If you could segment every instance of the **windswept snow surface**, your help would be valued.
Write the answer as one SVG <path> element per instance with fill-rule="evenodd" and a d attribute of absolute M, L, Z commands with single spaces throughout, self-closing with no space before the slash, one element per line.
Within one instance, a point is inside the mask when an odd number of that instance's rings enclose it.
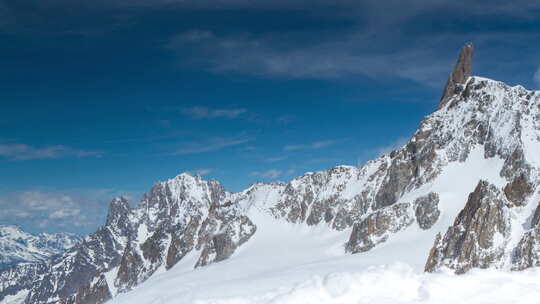
<path fill-rule="evenodd" d="M 493 270 L 473 270 L 467 274 L 458 276 L 449 271 L 432 274 L 423 273 L 422 267 L 426 257 L 426 243 L 420 238 L 418 242 L 412 240 L 387 243 L 374 250 L 364 254 L 344 255 L 341 247 L 345 240 L 346 233 L 337 233 L 322 229 L 308 229 L 299 225 L 277 224 L 262 232 L 229 260 L 192 270 L 193 260 L 187 258 L 171 270 L 152 277 L 132 292 L 120 295 L 111 302 L 117 304 L 140 304 L 144 303 L 161 304 L 295 304 L 331 304 L 364 303 L 377 304 L 422 303 L 443 304 L 468 303 L 472 304 L 521 303 L 536 303 L 540 297 L 540 268 L 519 272 L 509 272 Z M 335 244 L 328 250 L 328 243 Z M 260 216 L 259 220 L 267 220 Z"/>
<path fill-rule="evenodd" d="M 482 146 L 476 146 L 465 163 L 450 163 L 438 178 L 405 196 L 400 200 L 406 202 L 432 191 L 440 193 L 441 218 L 432 229 L 425 231 L 414 225 L 368 252 L 352 255 L 344 254 L 344 245 L 351 231 L 334 231 L 324 225 L 313 227 L 279 221 L 254 208 L 249 215 L 258 227 L 257 233 L 228 260 L 199 268 L 193 269 L 198 253 L 192 252 L 169 271 L 157 274 L 131 292 L 119 295 L 111 301 L 116 304 L 213 304 L 328 303 L 393 303 L 533 303 L 540 298 L 540 270 L 536 269 L 518 273 L 493 270 L 475 270 L 459 277 L 449 272 L 427 274 L 422 271 L 437 232 L 444 232 L 464 205 L 468 196 L 480 179 L 487 180 L 499 186 L 504 183 L 499 174 L 504 161 L 496 158 L 484 159 Z"/>

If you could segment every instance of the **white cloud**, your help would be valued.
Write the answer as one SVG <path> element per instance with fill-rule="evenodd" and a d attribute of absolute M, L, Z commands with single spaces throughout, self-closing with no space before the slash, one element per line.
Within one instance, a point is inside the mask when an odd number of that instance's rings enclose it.
<path fill-rule="evenodd" d="M 535 83 L 540 87 L 540 69 L 539 67 L 535 73 L 533 78 Z"/>
<path fill-rule="evenodd" d="M 308 149 L 319 149 L 331 146 L 337 144 L 343 140 L 320 140 L 322 141 L 317 141 L 307 144 L 301 144 L 287 145 L 283 147 L 284 152 L 285 151 L 294 151 Z"/>
<path fill-rule="evenodd" d="M 113 197 L 118 196 L 121 192 L 108 189 L 74 189 L 62 192 L 46 190 L 31 190 L 7 193 L 0 196 L 0 222 L 7 224 L 18 224 L 31 230 L 54 231 L 90 232 L 103 223 L 108 209 L 107 208 L 109 202 Z"/>
<path fill-rule="evenodd" d="M 276 169 L 269 169 L 271 170 L 263 171 L 256 171 L 251 173 L 252 176 L 257 176 L 262 178 L 275 179 L 282 175 L 283 171 Z"/>
<path fill-rule="evenodd" d="M 318 149 L 330 146 L 335 144 L 338 142 L 335 140 L 327 140 L 323 141 L 318 141 L 311 144 L 311 147 L 314 149 Z"/>
<path fill-rule="evenodd" d="M 284 115 L 282 115 L 277 118 L 278 123 L 285 124 L 285 125 L 290 123 L 296 120 L 298 120 L 298 117 L 294 115 L 286 114 Z"/>
<path fill-rule="evenodd" d="M 17 207 L 22 209 L 20 210 L 24 212 L 42 212 L 48 214 L 48 218 L 53 219 L 59 219 L 80 214 L 80 207 L 73 197 L 65 194 L 36 191 L 27 191 L 19 194 L 17 198 Z"/>
<path fill-rule="evenodd" d="M 270 157 L 266 159 L 266 162 L 276 162 L 284 160 L 288 158 L 287 156 L 278 156 L 274 157 Z"/>
<path fill-rule="evenodd" d="M 193 119 L 216 119 L 218 118 L 233 119 L 237 118 L 243 114 L 244 114 L 248 111 L 242 108 L 230 109 L 216 109 L 205 107 L 198 106 L 196 107 L 186 108 L 182 110 L 182 113 L 189 116 Z"/>
<path fill-rule="evenodd" d="M 64 209 L 57 210 L 50 214 L 49 217 L 51 219 L 63 219 L 65 218 L 78 216 L 80 213 L 80 209 L 76 208 L 71 208 L 73 209 L 67 208 L 62 208 Z"/>
<path fill-rule="evenodd" d="M 195 170 L 195 173 L 202 176 L 206 175 L 212 172 L 214 170 L 210 168 L 203 168 Z"/>
<path fill-rule="evenodd" d="M 254 139 L 250 137 L 239 137 L 231 138 L 219 137 L 216 137 L 200 141 L 187 143 L 185 144 L 174 152 L 168 155 L 184 155 L 201 153 L 215 151 L 223 149 L 228 147 L 240 145 L 249 142 Z"/>
<path fill-rule="evenodd" d="M 171 39 L 168 48 L 182 53 L 187 49 L 194 49 L 193 53 L 204 54 L 196 58 L 183 58 L 187 64 L 194 64 L 218 73 L 236 73 L 267 77 L 306 78 L 322 79 L 360 75 L 372 77 L 396 77 L 424 82 L 446 77 L 454 57 L 441 59 L 441 51 L 437 48 L 438 36 L 429 41 L 423 41 L 425 47 L 420 49 L 406 45 L 391 52 L 384 52 L 366 41 L 372 41 L 373 33 L 363 28 L 336 36 L 326 37 L 322 36 L 316 43 L 296 43 L 306 37 L 295 37 L 295 34 L 265 34 L 241 33 L 234 35 L 222 36 L 212 33 L 199 40 L 185 39 L 192 31 L 181 33 Z M 458 47 L 464 38 L 451 37 L 453 42 L 459 40 Z M 279 47 L 287 44 L 287 48 Z"/>
<path fill-rule="evenodd" d="M 61 145 L 39 147 L 35 147 L 24 144 L 0 144 L 0 157 L 12 160 L 21 160 L 44 159 L 51 159 L 67 157 L 79 157 L 101 156 L 103 153 L 99 151 L 93 151 L 81 150 Z"/>
<path fill-rule="evenodd" d="M 293 151 L 305 149 L 309 146 L 306 145 L 287 145 L 282 149 L 285 151 Z"/>
<path fill-rule="evenodd" d="M 284 173 L 287 175 L 291 175 L 295 173 L 297 171 L 294 169 L 289 169 Z"/>

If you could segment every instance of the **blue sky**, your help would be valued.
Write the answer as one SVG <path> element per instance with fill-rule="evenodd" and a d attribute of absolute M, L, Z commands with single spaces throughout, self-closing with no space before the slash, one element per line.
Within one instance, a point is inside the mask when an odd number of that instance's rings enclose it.
<path fill-rule="evenodd" d="M 470 40 L 476 45 L 474 73 L 532 89 L 540 87 L 540 5 L 529 1 L 480 1 L 473 4 L 462 1 L 378 1 L 186 0 L 36 1 L 0 1 L 0 224 L 17 224 L 30 231 L 70 231 L 87 234 L 103 223 L 108 202 L 114 195 L 127 194 L 135 201 L 156 182 L 189 171 L 220 180 L 228 190 L 238 191 L 257 181 L 288 180 L 305 172 L 331 168 L 337 164 L 357 165 L 401 144 L 413 133 L 422 117 L 433 111 L 460 47 Z"/>

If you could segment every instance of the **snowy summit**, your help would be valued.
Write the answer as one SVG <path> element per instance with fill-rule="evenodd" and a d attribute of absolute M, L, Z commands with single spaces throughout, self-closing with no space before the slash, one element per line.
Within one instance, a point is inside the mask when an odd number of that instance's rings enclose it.
<path fill-rule="evenodd" d="M 463 49 L 445 88 L 437 110 L 423 119 L 417 130 L 405 145 L 360 167 L 342 166 L 297 177 L 286 183 L 258 183 L 240 192 L 227 192 L 219 182 L 184 173 L 172 179 L 156 183 L 134 209 L 123 196 L 111 202 L 106 224 L 58 258 L 36 265 L 29 271 L 27 265 L 1 272 L 0 303 L 113 303 L 118 304 L 239 303 L 532 303 L 540 299 L 540 272 L 533 267 L 540 266 L 540 197 L 537 187 L 540 181 L 540 93 L 471 74 L 473 48 L 469 43 Z"/>

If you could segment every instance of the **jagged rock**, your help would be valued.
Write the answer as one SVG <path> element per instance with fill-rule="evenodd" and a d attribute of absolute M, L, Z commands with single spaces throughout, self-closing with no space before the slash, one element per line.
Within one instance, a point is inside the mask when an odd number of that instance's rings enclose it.
<path fill-rule="evenodd" d="M 530 175 L 531 168 L 529 164 L 526 162 L 523 150 L 521 147 L 517 147 L 510 156 L 506 158 L 502 169 L 501 170 L 500 175 L 508 180 L 511 180 L 520 175 L 526 175 L 526 176 Z"/>
<path fill-rule="evenodd" d="M 440 214 L 440 210 L 438 209 L 439 197 L 437 193 L 432 192 L 427 195 L 417 198 L 414 202 L 414 206 L 416 206 L 415 213 L 416 219 L 418 224 L 422 229 L 426 230 L 431 228 L 435 224 L 438 219 Z"/>
<path fill-rule="evenodd" d="M 132 212 L 131 208 L 128 201 L 126 197 L 118 197 L 113 199 L 110 203 L 105 226 L 109 227 L 109 228 L 114 230 L 117 235 L 127 235 L 131 234 L 132 227 L 129 218 Z"/>
<path fill-rule="evenodd" d="M 506 198 L 510 201 L 516 206 L 521 206 L 525 203 L 525 199 L 534 191 L 533 185 L 529 182 L 525 174 L 522 174 L 517 177 L 510 183 L 509 183 L 504 187 L 504 191 Z"/>
<path fill-rule="evenodd" d="M 109 270 L 111 266 L 116 266 L 120 260 L 121 255 L 118 250 L 122 247 L 121 242 L 115 234 L 113 229 L 105 226 L 100 228 L 97 232 L 88 236 L 80 243 L 71 249 L 62 256 L 50 262 L 50 271 L 40 274 L 34 279 L 35 281 L 31 288 L 25 301 L 26 304 L 45 303 L 52 298 L 66 299 L 75 294 L 80 286 L 85 285 L 100 273 Z"/>
<path fill-rule="evenodd" d="M 412 224 L 414 220 L 411 214 L 411 204 L 407 203 L 400 203 L 376 211 L 368 216 L 359 223 L 354 224 L 352 232 L 346 245 L 346 251 L 352 253 L 356 253 L 368 251 L 378 244 L 387 240 L 389 233 L 395 233 L 407 227 Z"/>
<path fill-rule="evenodd" d="M 123 247 L 133 230 L 130 223 L 131 210 L 125 198 L 116 198 L 111 201 L 105 227 L 101 227 L 94 233 L 87 236 L 84 240 L 61 256 L 47 263 L 47 271 L 36 275 L 25 302 L 27 304 L 48 303 L 50 299 L 58 299 L 67 301 L 75 295 L 80 287 L 88 285 L 94 278 L 118 265 L 122 257 Z"/>
<path fill-rule="evenodd" d="M 231 221 L 223 221 L 220 226 L 220 228 L 216 234 L 216 232 L 210 233 L 212 235 L 210 239 L 205 242 L 201 255 L 195 267 L 204 266 L 214 262 L 218 262 L 228 258 L 233 254 L 236 249 L 250 239 L 256 231 L 256 227 L 247 216 L 241 216 Z"/>
<path fill-rule="evenodd" d="M 0 271 L 0 302 L 8 295 L 14 295 L 23 290 L 31 288 L 36 278 L 41 274 L 46 273 L 49 269 L 46 264 L 40 263 L 22 263 Z"/>
<path fill-rule="evenodd" d="M 172 240 L 168 250 L 166 261 L 166 269 L 169 269 L 173 266 L 185 256 L 189 252 L 194 248 L 195 244 L 195 236 L 198 229 L 201 221 L 200 217 L 192 217 L 189 222 L 186 228 L 182 230 L 178 231 L 174 230 L 171 236 Z"/>
<path fill-rule="evenodd" d="M 162 261 L 163 253 L 167 247 L 166 245 L 168 238 L 167 234 L 161 229 L 159 229 L 151 235 L 141 246 L 142 253 L 144 258 L 149 261 L 151 265 L 161 265 Z"/>
<path fill-rule="evenodd" d="M 145 195 L 140 205 L 140 209 L 146 209 L 144 221 L 150 231 L 158 229 L 164 229 L 169 231 L 179 224 L 182 226 L 188 224 L 185 222 L 189 216 L 202 216 L 204 211 L 213 205 L 218 205 L 226 199 L 226 193 L 222 185 L 218 182 L 214 180 L 205 181 L 199 176 L 192 176 L 188 174 L 182 174 L 177 177 L 169 181 L 156 183 L 152 188 L 149 194 Z"/>
<path fill-rule="evenodd" d="M 115 284 L 120 292 L 128 291 L 148 278 L 162 265 L 165 259 L 165 254 L 169 241 L 169 237 L 162 229 L 158 229 L 137 248 L 133 241 L 128 242 L 120 263 Z"/>
<path fill-rule="evenodd" d="M 531 227 L 535 227 L 540 221 L 540 203 L 539 203 L 533 215 L 533 217 L 531 221 Z"/>
<path fill-rule="evenodd" d="M 387 171 L 387 174 L 380 189 L 376 195 L 374 208 L 377 209 L 392 205 L 399 199 L 416 174 L 417 167 L 414 161 L 406 161 L 412 158 L 411 155 L 414 155 L 416 151 L 414 143 L 407 149 L 403 150 L 394 157 L 390 166 Z"/>
<path fill-rule="evenodd" d="M 130 241 L 128 243 L 123 254 L 118 270 L 117 276 L 115 282 L 115 286 L 117 286 L 120 291 L 127 291 L 131 289 L 139 283 L 139 276 L 143 271 L 144 266 L 144 262 L 137 249 L 132 246 Z"/>
<path fill-rule="evenodd" d="M 456 89 L 459 85 L 463 85 L 466 81 L 471 75 L 472 69 L 472 58 L 474 53 L 474 49 L 472 43 L 467 43 L 461 50 L 457 61 L 454 68 L 451 73 L 449 77 L 445 87 L 441 98 L 439 102 L 438 109 L 442 108 L 448 101 L 456 92 Z"/>
<path fill-rule="evenodd" d="M 66 304 L 102 304 L 106 302 L 112 298 L 109 287 L 106 280 L 104 275 L 102 274 L 96 278 L 90 283 L 86 285 L 82 286 L 78 289 L 77 293 L 72 301 L 66 301 Z"/>
<path fill-rule="evenodd" d="M 528 158 L 537 151 L 529 151 L 540 133 L 539 94 L 484 78 L 467 76 L 468 56 L 464 50 L 443 96 L 440 109 L 424 118 L 416 132 L 407 144 L 360 167 L 340 166 L 328 170 L 305 174 L 286 183 L 258 183 L 239 193 L 229 193 L 216 181 L 207 181 L 197 176 L 182 174 L 170 180 L 156 183 L 138 206 L 131 209 L 125 200 L 119 199 L 112 203 L 106 224 L 75 248 L 70 250 L 32 275 L 15 275 L 14 280 L 24 278 L 35 283 L 10 284 L 11 290 L 30 289 L 25 304 L 41 304 L 73 296 L 79 288 L 105 272 L 121 274 L 118 292 L 125 291 L 148 278 L 157 267 L 170 268 L 190 252 L 199 255 L 196 266 L 202 266 L 228 258 L 257 231 L 255 225 L 247 216 L 253 212 L 273 216 L 276 220 L 308 225 L 325 225 L 336 230 L 353 230 L 346 247 L 348 252 L 365 252 L 417 221 L 420 227 L 431 227 L 441 214 L 433 197 L 402 203 L 403 197 L 417 197 L 415 190 L 430 186 L 449 165 L 459 169 L 472 153 L 483 149 L 484 157 L 506 160 L 499 174 L 512 184 L 520 174 L 524 174 L 532 185 L 538 185 L 538 170 Z M 482 184 L 468 201 L 466 207 L 446 234 L 438 238 L 428 261 L 431 269 L 449 265 L 459 272 L 474 267 L 485 267 L 497 264 L 509 230 L 507 206 L 511 205 L 502 191 Z M 509 198 L 521 193 L 521 183 L 509 186 Z M 510 212 L 518 212 L 524 208 L 513 208 Z"/>
<path fill-rule="evenodd" d="M 430 252 L 425 268 L 427 272 L 432 272 L 443 266 L 453 269 L 457 273 L 463 273 L 474 267 L 485 268 L 499 263 L 504 253 L 504 248 L 510 233 L 510 223 L 506 208 L 506 202 L 500 190 L 486 181 L 480 181 L 475 190 L 469 195 L 467 203 L 443 237 L 438 236 L 433 247 Z"/>
<path fill-rule="evenodd" d="M 300 223 L 304 222 L 311 226 L 326 222 L 336 230 L 343 230 L 350 227 L 355 219 L 360 218 L 367 210 L 369 202 L 367 201 L 365 193 L 359 193 L 350 197 L 341 194 L 352 191 L 351 190 L 364 173 L 359 170 L 355 167 L 345 166 L 338 166 L 330 170 L 306 174 L 293 180 L 289 183 L 285 185 L 275 184 L 283 189 L 279 201 L 269 209 L 277 218 L 283 218 L 292 223 Z"/>
<path fill-rule="evenodd" d="M 522 270 L 527 268 L 540 266 L 540 202 L 535 210 L 535 211 L 531 221 L 531 228 L 525 232 L 512 254 L 512 270 Z"/>

